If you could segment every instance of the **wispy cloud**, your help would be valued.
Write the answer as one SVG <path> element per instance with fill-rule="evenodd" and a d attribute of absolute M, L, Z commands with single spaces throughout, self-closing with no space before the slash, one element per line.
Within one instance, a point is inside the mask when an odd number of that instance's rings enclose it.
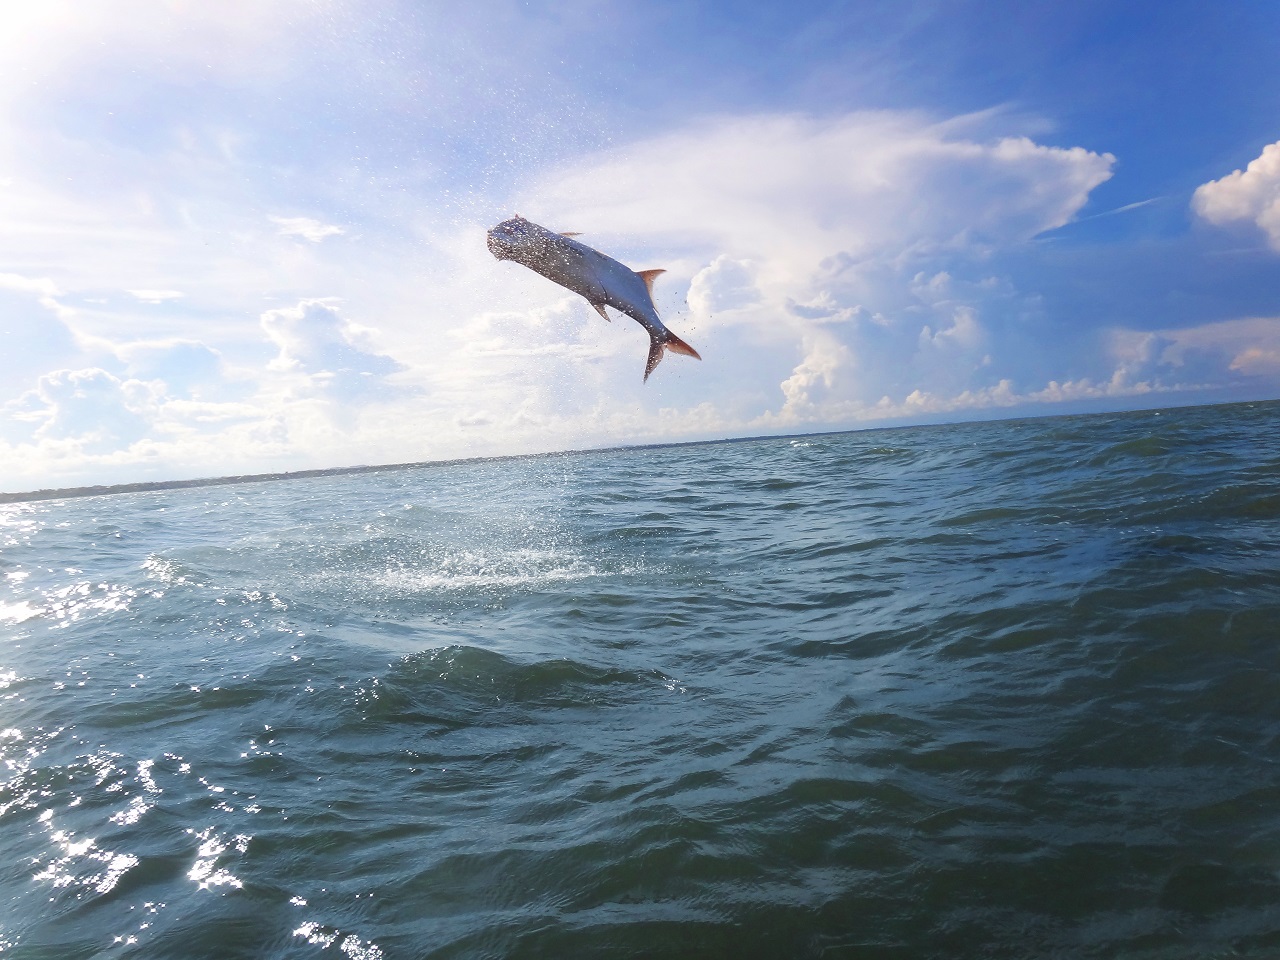
<path fill-rule="evenodd" d="M 126 291 L 143 303 L 158 304 L 168 301 L 179 299 L 184 296 L 184 292 L 173 290 L 138 289 Z"/>
<path fill-rule="evenodd" d="M 1078 218 L 1078 222 L 1090 221 L 1118 215 L 1146 207 L 1164 201 L 1167 197 L 1159 196 L 1130 203 L 1108 210 Z"/>
<path fill-rule="evenodd" d="M 35 278 L 9 273 L 0 273 L 0 289 L 4 289 L 37 294 L 43 298 L 53 298 L 60 295 L 57 285 L 49 278 Z"/>
<path fill-rule="evenodd" d="M 279 227 L 279 235 L 297 237 L 318 243 L 330 236 L 342 235 L 345 231 L 340 227 L 323 223 L 314 219 L 303 217 L 284 217 L 272 216 L 268 218 Z"/>

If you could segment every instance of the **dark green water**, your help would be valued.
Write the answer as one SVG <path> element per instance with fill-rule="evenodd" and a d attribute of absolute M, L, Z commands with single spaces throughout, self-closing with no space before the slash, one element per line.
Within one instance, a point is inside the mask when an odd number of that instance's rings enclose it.
<path fill-rule="evenodd" d="M 0 516 L 0 953 L 13 958 L 162 957 L 512 958 L 527 957 L 1188 957 L 1280 954 L 1280 403 L 845 434 L 448 466 L 409 471 L 8 505 Z"/>

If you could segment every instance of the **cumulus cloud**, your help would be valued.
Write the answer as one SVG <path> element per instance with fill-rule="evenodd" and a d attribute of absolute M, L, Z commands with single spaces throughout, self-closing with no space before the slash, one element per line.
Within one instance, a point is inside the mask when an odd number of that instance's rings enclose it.
<path fill-rule="evenodd" d="M 79 451 L 85 453 L 101 453 L 128 446 L 147 434 L 149 423 L 146 413 L 155 403 L 154 391 L 150 385 L 135 380 L 123 381 L 98 367 L 76 370 L 59 370 L 40 376 L 35 388 L 6 406 L 14 420 L 31 424 L 35 440 L 72 441 Z"/>
<path fill-rule="evenodd" d="M 695 313 L 710 320 L 717 314 L 757 305 L 762 298 L 754 277 L 753 266 L 750 261 L 736 260 L 725 254 L 721 254 L 705 267 L 694 274 L 690 283 L 687 301 Z"/>
<path fill-rule="evenodd" d="M 821 398 L 815 395 L 815 391 L 824 388 L 829 390 L 833 385 L 836 376 L 850 361 L 849 350 L 828 332 L 819 329 L 808 332 L 804 342 L 804 356 L 788 378 L 781 383 L 780 388 L 785 400 L 778 418 L 784 421 L 801 420 L 813 416 Z"/>
<path fill-rule="evenodd" d="M 219 352 L 200 341 L 181 338 L 170 338 L 162 340 L 131 341 L 114 347 L 113 352 L 122 363 L 129 378 L 147 381 L 158 380 L 185 396 L 205 385 L 217 394 L 226 381 L 227 373 Z"/>
<path fill-rule="evenodd" d="M 899 396 L 885 395 L 873 404 L 858 400 L 807 408 L 792 407 L 761 418 L 760 425 L 770 427 L 787 423 L 867 422 L 1094 401 L 1111 401 L 1167 395 L 1194 395 L 1259 378 L 1280 376 L 1280 316 L 1217 321 L 1182 329 L 1141 330 L 1119 327 L 1107 331 L 1100 345 L 1101 374 L 1026 385 L 1020 389 L 1011 378 L 1003 377 L 985 386 L 949 390 L 933 381 Z"/>
<path fill-rule="evenodd" d="M 1237 170 L 1219 180 L 1211 181 L 1198 187 L 1192 198 L 1192 208 L 1197 214 L 1211 223 L 1219 225 L 1240 221 L 1251 221 L 1267 236 L 1272 248 L 1280 253 L 1280 141 L 1265 147 L 1259 157 L 1250 162 L 1245 170 Z"/>
<path fill-rule="evenodd" d="M 1223 368 L 1248 377 L 1280 375 L 1280 317 L 1257 317 L 1216 322 L 1183 329 L 1153 331 L 1147 344 L 1150 359 L 1167 366 L 1190 371 L 1201 378 L 1212 378 Z"/>
<path fill-rule="evenodd" d="M 1240 331 L 1162 331 L 1124 357 L 1118 349 L 1091 367 L 1024 382 L 1002 335 L 1033 308 L 1033 296 L 994 269 L 990 257 L 1070 220 L 1111 172 L 1113 157 L 1079 148 L 1048 147 L 968 118 L 938 124 L 915 114 L 881 113 L 826 117 L 767 115 L 710 120 L 577 159 L 528 179 L 502 203 L 556 229 L 586 229 L 584 240 L 637 268 L 666 267 L 654 290 L 664 320 L 704 355 L 703 363 L 673 356 L 644 384 L 645 331 L 623 316 L 607 324 L 582 301 L 517 265 L 495 262 L 484 247 L 490 197 L 464 222 L 379 208 L 387 218 L 379 244 L 325 244 L 342 229 L 311 218 L 265 217 L 262 195 L 235 208 L 178 204 L 152 192 L 58 209 L 77 230 L 56 284 L 39 268 L 0 277 L 0 287 L 38 312 L 78 304 L 65 327 L 88 356 L 42 361 L 7 412 L 9 447 L 0 446 L 8 489 L 50 485 L 30 478 L 79 462 L 81 471 L 127 470 L 173 476 L 422 459 L 719 436 L 1128 395 L 1274 370 L 1277 348 L 1265 325 Z M 231 181 L 243 174 L 230 147 L 206 168 L 207 155 L 182 153 L 183 169 L 211 169 Z M 124 288 L 162 311 L 131 302 L 89 307 L 90 298 Z M 115 228 L 130 239 L 99 256 L 100 238 Z M 35 259 L 53 261 L 53 240 Z"/>
<path fill-rule="evenodd" d="M 784 114 L 722 118 L 583 158 L 543 177 L 519 204 L 549 225 L 592 225 L 609 230 L 600 243 L 625 235 L 628 243 L 609 250 L 627 261 L 630 248 L 680 251 L 667 265 L 677 283 L 686 282 L 689 332 L 676 328 L 689 342 L 712 341 L 703 354 L 713 360 L 725 347 L 739 356 L 747 346 L 770 353 L 746 365 L 749 376 L 775 377 L 773 418 L 836 418 L 892 394 L 905 397 L 922 384 L 953 392 L 994 389 L 1001 376 L 999 358 L 991 353 L 992 324 L 1008 323 L 1025 308 L 1008 282 L 986 274 L 989 253 L 1021 244 L 1072 219 L 1096 186 L 1110 177 L 1114 157 L 1080 148 L 1049 147 L 1018 136 L 983 136 L 991 117 L 969 117 L 938 123 L 916 114 L 882 111 L 823 118 Z"/>
<path fill-rule="evenodd" d="M 269 365 L 270 369 L 298 376 L 312 388 L 345 397 L 375 393 L 386 388 L 384 377 L 404 368 L 390 356 L 376 352 L 369 342 L 375 331 L 342 318 L 335 300 L 323 299 L 303 299 L 296 306 L 266 311 L 260 318 L 262 329 L 279 351 Z"/>
<path fill-rule="evenodd" d="M 3 338 L 3 348 L 0 352 L 0 403 L 12 399 L 30 387 L 41 372 L 80 363 L 86 359 L 83 346 L 67 323 L 75 313 L 57 299 L 63 294 L 50 278 L 24 276 L 16 274 L 0 274 L 0 334 Z"/>
<path fill-rule="evenodd" d="M 840 253 L 852 258 L 913 246 L 1018 241 L 1068 222 L 1086 201 L 1091 190 L 1110 177 L 1115 157 L 1078 148 L 1046 147 L 1021 137 L 974 140 L 964 119 L 937 124 L 914 114 L 882 112 L 823 118 L 778 114 L 718 119 L 581 159 L 542 179 L 530 194 L 530 210 L 552 213 L 566 222 L 600 224 L 614 232 L 646 237 L 699 238 L 733 255 L 808 263 Z"/>
<path fill-rule="evenodd" d="M 950 412 L 964 410 L 1137 397 L 1161 394 L 1196 394 L 1247 378 L 1280 376 L 1280 316 L 1217 321 L 1181 329 L 1138 330 L 1114 327 L 1104 338 L 1102 359 L 1111 363 L 1110 373 L 1097 377 L 1056 380 L 1019 392 L 1010 379 L 1003 379 L 993 387 L 947 395 L 925 390 L 914 391 L 901 406 L 884 397 L 878 411 Z"/>
<path fill-rule="evenodd" d="M 1107 155 L 1045 147 L 1017 138 L 976 139 L 964 124 L 931 124 L 910 115 L 858 115 L 824 121 L 789 117 L 729 121 L 666 136 L 588 157 L 548 175 L 517 201 L 519 210 L 557 203 L 537 217 L 551 226 L 587 226 L 592 243 L 636 266 L 668 266 L 657 287 L 660 310 L 674 329 L 704 352 L 704 364 L 674 357 L 644 386 L 645 333 L 626 317 L 607 325 L 583 302 L 525 270 L 489 258 L 478 226 L 430 236 L 437 268 L 429 285 L 412 276 L 396 294 L 398 259 L 368 287 L 379 290 L 378 330 L 353 323 L 348 298 L 306 296 L 256 315 L 255 336 L 271 351 L 252 364 L 253 350 L 221 339 L 185 336 L 176 318 L 167 335 L 99 342 L 100 365 L 56 370 L 8 407 L 8 463 L 84 463 L 203 473 L 432 458 L 846 425 L 1195 388 L 1217 376 L 1266 376 L 1279 362 L 1273 322 L 1189 331 L 1115 331 L 1106 366 L 1089 375 L 1020 384 L 1012 377 L 997 333 L 1027 306 L 1010 280 L 989 273 L 989 250 L 1020 243 L 1070 218 L 1111 169 Z M 0 288 L 60 307 L 64 292 L 48 278 L 6 275 Z M 598 186 L 614 174 L 651 190 L 641 208 Z M 290 245 L 313 286 L 323 277 L 311 244 Z M 692 171 L 671 163 L 669 150 L 694 158 Z M 134 294 L 177 293 L 139 285 Z M 234 397 L 215 388 L 238 382 Z"/>
<path fill-rule="evenodd" d="M 278 235 L 298 237 L 318 244 L 327 237 L 340 235 L 345 232 L 343 228 L 306 217 L 284 217 L 272 216 L 268 218 L 279 227 Z"/>
<path fill-rule="evenodd" d="M 829 290 L 822 290 L 813 298 L 806 302 L 800 302 L 788 297 L 786 301 L 787 308 L 790 313 L 807 320 L 824 323 L 841 323 L 850 321 L 865 313 L 861 305 L 844 306 L 839 303 Z"/>
<path fill-rule="evenodd" d="M 949 325 L 935 332 L 927 323 L 922 329 L 919 338 L 921 347 L 925 349 L 947 350 L 953 348 L 964 350 L 973 348 L 982 342 L 984 333 L 976 318 L 975 310 L 970 306 L 961 306 L 956 308 L 950 318 Z"/>

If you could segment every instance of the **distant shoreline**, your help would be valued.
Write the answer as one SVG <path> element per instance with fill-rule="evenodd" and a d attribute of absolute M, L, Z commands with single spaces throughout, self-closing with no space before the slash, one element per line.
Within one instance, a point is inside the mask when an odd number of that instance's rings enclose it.
<path fill-rule="evenodd" d="M 783 435 L 764 437 L 748 437 L 576 449 L 533 453 L 484 456 L 378 465 L 361 465 L 269 473 L 175 480 L 143 481 L 118 484 L 43 489 L 12 493 L 0 493 L 0 505 L 15 503 L 216 486 L 409 470 L 488 462 L 497 462 L 627 451 L 741 442 L 763 439 L 781 439 L 791 436 L 817 436 L 855 431 L 829 431 L 824 434 Z"/>
<path fill-rule="evenodd" d="M 1044 415 L 899 425 L 882 425 L 805 433 L 766 435 L 563 450 L 534 453 L 484 456 L 378 465 L 363 465 L 244 475 L 160 481 L 143 481 L 120 484 L 41 489 L 32 491 L 0 494 L 0 505 L 16 503 L 192 488 L 409 470 L 475 463 L 512 461 L 551 457 L 686 447 L 765 440 L 797 439 L 926 427 L 974 425 L 998 422 L 1056 419 L 1084 416 L 1120 416 L 1149 414 L 1200 407 L 1272 404 L 1280 400 L 1233 400 L 1214 403 L 1175 405 L 1159 408 L 1061 413 Z"/>
<path fill-rule="evenodd" d="M 540 457 L 593 452 L 607 452 L 603 450 L 581 450 L 518 455 L 502 455 L 382 465 L 362 465 L 270 473 L 164 481 L 146 481 L 109 485 L 100 485 L 40 490 L 16 493 L 0 493 L 0 504 L 61 499 L 214 486 L 233 485 L 272 481 L 350 475 L 446 466 L 457 464 L 525 459 Z"/>

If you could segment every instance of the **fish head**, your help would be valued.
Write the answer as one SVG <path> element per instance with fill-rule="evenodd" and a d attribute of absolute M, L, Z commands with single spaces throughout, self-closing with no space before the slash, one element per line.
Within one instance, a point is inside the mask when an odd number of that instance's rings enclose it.
<path fill-rule="evenodd" d="M 545 241 L 538 233 L 536 226 L 517 214 L 513 217 L 500 223 L 488 231 L 487 238 L 488 249 L 498 260 L 511 260 L 522 261 L 534 248 L 544 245 Z"/>

